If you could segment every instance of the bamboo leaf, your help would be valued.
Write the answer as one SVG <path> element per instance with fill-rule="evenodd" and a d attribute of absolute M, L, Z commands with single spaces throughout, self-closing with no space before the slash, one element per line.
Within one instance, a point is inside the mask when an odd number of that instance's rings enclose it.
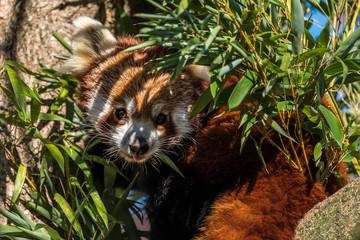
<path fill-rule="evenodd" d="M 129 183 L 129 180 L 119 169 L 114 163 L 106 160 L 105 159 L 95 155 L 87 155 L 87 158 L 93 161 L 102 165 L 110 168 L 127 180 Z"/>
<path fill-rule="evenodd" d="M 83 158 L 80 157 L 76 151 L 66 146 L 62 145 L 58 145 L 58 147 L 62 148 L 70 157 L 77 165 L 83 172 L 87 179 L 91 180 L 91 172 L 89 168 Z"/>
<path fill-rule="evenodd" d="M 207 88 L 202 94 L 194 106 L 193 110 L 192 111 L 189 118 L 190 120 L 192 119 L 206 107 L 211 101 L 212 100 L 212 96 L 210 88 Z"/>
<path fill-rule="evenodd" d="M 241 59 L 237 59 L 226 65 L 222 67 L 219 73 L 220 78 L 221 77 L 226 74 L 230 72 L 234 69 L 241 63 L 244 61 L 244 58 L 239 58 Z"/>
<path fill-rule="evenodd" d="M 158 155 L 159 159 L 163 162 L 169 166 L 174 170 L 180 175 L 184 178 L 185 178 L 184 176 L 174 163 L 168 156 L 161 152 L 159 152 Z"/>
<path fill-rule="evenodd" d="M 53 104 L 51 104 L 51 111 L 52 113 L 56 112 L 64 101 L 65 97 L 67 97 L 68 93 L 68 90 L 64 88 L 62 88 L 57 98 Z"/>
<path fill-rule="evenodd" d="M 18 228 L 17 227 L 8 225 L 4 226 L 5 225 L 0 225 L 0 237 L 4 236 L 11 235 L 11 236 L 23 233 L 23 231 Z"/>
<path fill-rule="evenodd" d="M 32 98 L 31 101 L 31 114 L 30 112 L 31 121 L 32 123 L 36 123 L 38 119 L 39 113 L 40 115 L 41 106 L 41 102 L 37 101 L 36 99 Z M 35 86 L 34 85 L 33 90 L 34 94 L 36 94 L 38 98 L 40 98 L 39 94 Z"/>
<path fill-rule="evenodd" d="M 340 59 L 344 59 L 348 54 L 352 48 L 354 48 L 355 43 L 359 40 L 360 36 L 360 28 L 356 28 L 354 32 L 352 32 L 348 38 L 343 42 L 342 42 L 340 46 L 336 51 L 333 56 L 334 57 L 338 56 Z"/>
<path fill-rule="evenodd" d="M 65 118 L 55 114 L 44 113 L 40 113 L 38 117 L 40 120 L 53 121 L 59 121 L 64 122 L 68 124 L 72 124 L 72 122 Z"/>
<path fill-rule="evenodd" d="M 314 158 L 316 165 L 317 166 L 318 166 L 322 153 L 322 146 L 320 142 L 319 142 L 315 145 L 314 149 L 314 153 L 313 151 Z"/>
<path fill-rule="evenodd" d="M 87 187 L 90 192 L 90 195 L 94 203 L 95 207 L 99 214 L 101 218 L 105 225 L 106 229 L 110 228 L 109 227 L 109 223 L 107 213 L 107 211 L 103 202 L 99 194 L 95 188 L 94 186 L 88 184 Z"/>
<path fill-rule="evenodd" d="M 195 56 L 194 63 L 198 62 L 204 53 L 207 51 L 211 44 L 214 40 L 220 31 L 221 30 L 221 26 L 219 25 L 212 29 L 212 30 L 209 36 L 206 41 L 204 46 L 202 50 Z"/>
<path fill-rule="evenodd" d="M 61 152 L 57 147 L 57 146 L 51 143 L 47 143 L 49 144 L 45 144 L 45 145 L 48 149 L 53 157 L 57 162 L 63 174 L 65 174 L 64 166 L 65 162 L 64 158 Z"/>
<path fill-rule="evenodd" d="M 325 52 L 329 52 L 330 50 L 326 48 L 314 48 L 316 49 L 309 50 L 301 54 L 296 58 L 295 58 L 291 61 L 291 65 L 296 65 L 294 64 L 302 63 L 311 58 L 317 57 L 321 57 L 323 56 Z"/>
<path fill-rule="evenodd" d="M 36 202 L 27 201 L 23 201 L 23 203 L 25 207 L 35 211 L 43 216 L 53 223 L 60 227 L 64 230 L 66 230 L 66 226 L 64 220 L 61 215 L 59 211 L 54 207 L 52 206 L 47 202 L 43 200 L 41 196 L 34 192 L 31 192 L 31 195 L 32 199 Z"/>
<path fill-rule="evenodd" d="M 21 208 L 20 210 L 20 208 L 17 204 L 13 203 L 11 206 L 13 211 L 18 215 L 25 221 L 27 222 L 28 226 L 29 227 L 25 227 L 30 230 L 34 230 L 35 225 L 25 214 Z"/>
<path fill-rule="evenodd" d="M 35 230 L 42 229 L 42 228 L 46 230 L 50 236 L 52 240 L 60 240 L 62 239 L 57 231 L 55 230 L 51 227 L 47 225 L 43 224 L 39 224 L 41 223 L 37 224 L 36 223 Z"/>
<path fill-rule="evenodd" d="M 348 70 L 349 70 L 347 66 L 339 57 L 335 57 L 335 60 L 341 63 L 343 70 L 342 72 L 343 76 L 341 80 L 341 84 L 342 86 L 345 82 L 348 74 Z"/>
<path fill-rule="evenodd" d="M 19 109 L 23 114 L 23 115 L 25 119 L 26 113 L 26 97 L 24 88 L 25 86 L 24 82 L 20 79 L 16 72 L 8 66 L 5 66 L 8 75 L 10 79 L 13 90 L 15 96 L 14 100 L 16 101 L 15 103 L 19 108 Z"/>
<path fill-rule="evenodd" d="M 302 36 L 304 33 L 304 15 L 302 5 L 300 0 L 291 0 L 291 31 L 294 35 L 292 43 L 293 53 L 296 56 L 300 54 L 301 52 L 301 46 Z"/>
<path fill-rule="evenodd" d="M 244 99 L 250 91 L 251 89 L 254 85 L 254 81 L 253 76 L 250 75 L 253 74 L 249 72 L 251 71 L 247 71 L 246 75 L 238 82 L 230 96 L 228 102 L 228 109 L 230 110 L 238 106 Z"/>
<path fill-rule="evenodd" d="M 317 40 L 317 48 L 327 48 L 327 46 L 329 42 L 330 37 L 330 33 L 329 26 L 330 28 L 330 23 L 328 23 L 322 31 L 319 36 Z"/>
<path fill-rule="evenodd" d="M 52 33 L 55 38 L 61 43 L 59 44 L 62 44 L 65 49 L 71 53 L 72 53 L 72 48 L 62 37 L 62 36 L 55 31 L 52 32 L 54 33 Z"/>
<path fill-rule="evenodd" d="M 19 196 L 21 191 L 26 177 L 27 171 L 27 164 L 20 164 L 18 169 L 15 181 L 14 190 L 12 198 L 12 202 L 15 203 Z"/>
<path fill-rule="evenodd" d="M 128 52 L 136 50 L 147 47 L 151 46 L 156 45 L 156 44 L 161 42 L 161 39 L 159 38 L 155 38 L 157 39 L 150 40 L 145 42 L 132 47 L 130 47 L 124 50 L 123 52 Z"/>
<path fill-rule="evenodd" d="M 23 227 L 26 228 L 31 229 L 31 226 L 24 220 L 19 216 L 18 215 L 0 208 L 0 214 L 2 214 L 4 216 L 11 222 L 17 226 Z"/>
<path fill-rule="evenodd" d="M 84 238 L 81 226 L 72 209 L 68 203 L 60 194 L 56 193 L 54 197 L 54 199 L 59 205 L 65 215 L 70 223 L 73 227 L 75 231 L 79 234 L 82 239 L 84 239 Z"/>
<path fill-rule="evenodd" d="M 325 107 L 321 105 L 320 104 L 319 108 L 325 119 L 325 120 L 329 127 L 331 132 L 335 139 L 335 140 L 340 147 L 344 146 L 343 145 L 343 131 L 341 130 L 341 126 L 339 121 L 335 115 L 328 109 Z"/>
<path fill-rule="evenodd" d="M 278 123 L 266 114 L 264 113 L 262 113 L 260 114 L 267 123 L 276 131 L 282 135 L 286 137 L 292 141 L 295 142 L 297 141 L 289 135 Z"/>

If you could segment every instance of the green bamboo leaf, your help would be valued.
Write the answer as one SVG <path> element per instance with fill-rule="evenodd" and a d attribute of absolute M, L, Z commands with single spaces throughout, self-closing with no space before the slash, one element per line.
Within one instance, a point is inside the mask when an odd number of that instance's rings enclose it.
<path fill-rule="evenodd" d="M 155 45 L 161 42 L 161 38 L 155 38 L 157 39 L 153 39 L 137 45 L 132 47 L 126 48 L 128 49 L 123 50 L 123 52 L 128 52 L 136 50 L 147 47 Z"/>
<path fill-rule="evenodd" d="M 339 61 L 333 61 L 325 68 L 324 73 L 328 75 L 334 75 L 332 76 L 344 74 L 343 73 L 343 70 L 344 68 L 341 62 Z M 360 68 L 360 59 L 345 59 L 341 61 L 347 66 L 349 72 L 355 72 L 357 73 Z M 338 59 L 340 58 L 335 58 L 335 60 Z"/>
<path fill-rule="evenodd" d="M 8 75 L 10 79 L 13 90 L 15 97 L 15 99 L 13 99 L 17 102 L 13 102 L 19 107 L 19 109 L 23 114 L 24 118 L 26 115 L 26 97 L 24 88 L 25 83 L 21 80 L 15 71 L 8 66 L 5 66 Z"/>
<path fill-rule="evenodd" d="M 314 48 L 316 49 L 309 50 L 301 54 L 297 57 L 295 58 L 291 61 L 291 65 L 293 65 L 304 62 L 309 59 L 312 58 L 317 57 L 321 57 L 323 56 L 325 52 L 329 52 L 330 50 L 326 48 Z"/>
<path fill-rule="evenodd" d="M 7 226 L 1 225 L 0 226 L 0 237 L 5 236 L 11 235 L 9 236 L 17 235 L 23 233 L 23 231 L 18 228 L 14 226 L 6 225 Z"/>
<path fill-rule="evenodd" d="M 241 78 L 241 79 L 237 84 L 230 96 L 228 102 L 228 109 L 230 110 L 238 106 L 244 99 L 250 91 L 254 85 L 254 76 L 252 76 L 253 72 L 247 71 L 245 76 Z"/>
<path fill-rule="evenodd" d="M 47 234 L 43 233 L 39 231 L 33 231 L 20 227 L 18 228 L 23 231 L 28 236 L 32 237 L 32 239 L 45 240 L 51 240 L 51 237 Z"/>
<path fill-rule="evenodd" d="M 72 122 L 65 118 L 55 114 L 44 113 L 40 113 L 38 117 L 40 120 L 53 121 L 59 121 L 64 122 L 68 124 L 72 124 Z"/>
<path fill-rule="evenodd" d="M 220 78 L 221 77 L 226 74 L 230 72 L 234 69 L 241 63 L 244 61 L 244 58 L 239 58 L 241 59 L 237 59 L 226 65 L 222 67 L 219 73 Z"/>
<path fill-rule="evenodd" d="M 343 144 L 343 131 L 342 131 L 340 123 L 336 116 L 328 109 L 325 107 L 321 105 L 320 104 L 319 109 L 323 115 L 327 124 L 329 127 L 331 132 L 334 137 L 335 141 L 336 141 L 340 148 L 342 148 Z"/>
<path fill-rule="evenodd" d="M 12 85 L 15 96 L 17 96 L 17 94 L 21 94 L 22 95 L 15 98 L 22 100 L 20 101 L 23 101 L 22 97 L 29 96 L 27 97 L 33 98 L 39 102 L 41 102 L 41 101 L 38 96 L 33 92 L 29 86 L 25 84 L 25 83 L 11 67 L 8 65 L 5 66 L 6 69 Z M 26 98 L 25 100 L 25 105 L 26 103 Z M 17 92 L 20 91 L 22 92 Z"/>
<path fill-rule="evenodd" d="M 77 165 L 83 172 L 87 179 L 91 180 L 91 172 L 84 159 L 80 157 L 76 151 L 66 146 L 58 144 L 57 146 L 63 149 Z"/>
<path fill-rule="evenodd" d="M 167 155 L 162 152 L 158 152 L 158 158 L 163 162 L 169 166 L 174 170 L 180 175 L 184 178 L 185 178 L 184 176 L 174 163 Z"/>
<path fill-rule="evenodd" d="M 340 161 L 347 163 L 352 163 L 353 159 L 355 159 L 355 157 L 350 153 L 346 155 L 342 158 L 342 160 Z"/>
<path fill-rule="evenodd" d="M 105 159 L 95 155 L 86 155 L 89 160 L 90 158 L 90 160 L 100 164 L 104 166 L 105 168 L 105 166 L 110 168 L 127 180 L 129 183 L 129 180 L 119 169 L 114 163 L 106 160 Z"/>
<path fill-rule="evenodd" d="M 199 98 L 194 106 L 194 107 L 190 115 L 189 120 L 193 119 L 196 115 L 202 111 L 211 101 L 212 99 L 212 95 L 210 89 L 211 88 L 207 88 L 202 94 Z"/>
<path fill-rule="evenodd" d="M 345 83 L 348 73 L 349 70 L 347 66 L 339 57 L 335 57 L 335 60 L 341 63 L 343 69 L 342 73 L 343 71 L 343 76 L 341 80 L 341 86 Z"/>
<path fill-rule="evenodd" d="M 36 73 L 21 65 L 15 62 L 11 61 L 6 61 L 5 64 L 20 70 L 21 71 L 25 73 L 33 76 L 37 76 L 39 74 L 37 73 Z"/>
<path fill-rule="evenodd" d="M 15 181 L 14 190 L 12 198 L 12 202 L 15 203 L 19 196 L 21 191 L 26 177 L 27 171 L 27 164 L 20 164 L 18 169 Z"/>
<path fill-rule="evenodd" d="M 25 214 L 21 208 L 20 210 L 20 208 L 17 204 L 13 203 L 11 206 L 13 211 L 18 215 L 25 221 L 26 221 L 28 225 L 28 227 L 24 227 L 30 230 L 34 230 L 35 226 L 35 225 Z"/>
<path fill-rule="evenodd" d="M 157 14 L 141 13 L 137 13 L 133 15 L 140 18 L 151 19 L 168 20 L 178 20 L 178 17 L 176 17 L 172 15 L 163 15 Z"/>
<path fill-rule="evenodd" d="M 57 162 L 63 174 L 65 174 L 64 166 L 65 162 L 64 158 L 61 152 L 57 147 L 57 146 L 51 143 L 44 144 L 48 149 L 53 157 Z"/>
<path fill-rule="evenodd" d="M 314 149 L 314 153 L 313 151 L 314 158 L 316 165 L 317 167 L 321 158 L 322 152 L 322 146 L 321 142 L 319 142 L 315 145 Z"/>
<path fill-rule="evenodd" d="M 137 174 L 125 190 L 124 192 L 118 201 L 111 215 L 112 215 L 116 217 L 120 220 L 117 222 L 123 223 L 123 226 L 127 235 L 129 239 L 140 240 L 140 236 L 133 219 L 129 211 L 129 207 L 128 203 L 126 199 L 128 196 L 137 178 Z M 118 237 L 111 234 L 112 238 Z"/>
<path fill-rule="evenodd" d="M 64 220 L 61 215 L 61 214 L 56 208 L 52 206 L 41 198 L 42 197 L 37 194 L 38 193 L 32 192 L 32 198 L 33 198 L 35 202 L 25 201 L 23 201 L 24 206 L 32 211 L 35 211 L 44 217 L 64 230 L 67 230 Z"/>
<path fill-rule="evenodd" d="M 313 7 L 317 9 L 321 12 L 324 12 L 326 16 L 330 16 L 329 10 L 328 6 L 326 2 L 321 0 L 308 0 L 306 1 L 312 5 L 312 7 Z"/>
<path fill-rule="evenodd" d="M 250 135 L 252 127 L 256 124 L 257 120 L 256 117 L 252 117 L 250 118 L 247 114 L 242 116 L 245 118 L 242 118 L 240 123 L 239 126 L 239 128 L 242 124 L 242 129 L 240 141 L 240 151 L 239 149 L 240 154 L 243 152 L 245 145 Z"/>
<path fill-rule="evenodd" d="M 68 203 L 60 194 L 56 193 L 54 197 L 54 199 L 59 205 L 66 217 L 73 227 L 76 232 L 80 235 L 81 239 L 85 239 L 84 238 L 81 226 L 72 209 Z"/>
<path fill-rule="evenodd" d="M 52 34 L 60 43 L 65 49 L 71 53 L 72 53 L 72 48 L 69 43 L 68 43 L 62 38 L 60 34 L 59 34 L 55 31 L 53 31 Z"/>
<path fill-rule="evenodd" d="M 319 36 L 317 40 L 317 48 L 327 48 L 328 42 L 329 44 L 330 36 L 330 23 L 328 23 L 322 31 Z"/>
<path fill-rule="evenodd" d="M 262 113 L 260 114 L 265 121 L 276 131 L 287 138 L 296 143 L 296 140 L 293 138 L 287 133 L 283 129 L 278 123 L 266 114 L 264 113 Z"/>
<path fill-rule="evenodd" d="M 280 66 L 280 70 L 284 72 L 286 72 L 287 71 L 289 67 L 291 62 L 290 59 L 291 61 L 291 57 L 290 53 L 286 52 L 283 56 L 282 61 Z"/>
<path fill-rule="evenodd" d="M 319 122 L 320 116 L 318 112 L 318 111 L 315 110 L 312 106 L 308 105 L 307 105 L 303 108 L 302 112 L 307 116 L 310 121 L 316 124 L 320 123 Z"/>
<path fill-rule="evenodd" d="M 216 57 L 215 58 L 211 64 L 211 69 L 213 69 L 217 66 L 224 63 L 229 58 L 231 53 L 231 49 L 227 48 Z"/>
<path fill-rule="evenodd" d="M 203 21 L 201 25 L 201 29 L 203 30 L 208 28 L 208 24 L 211 19 L 213 18 L 213 14 L 208 14 Z"/>
<path fill-rule="evenodd" d="M 185 54 L 187 55 L 180 56 L 179 62 L 178 63 L 174 71 L 171 76 L 170 81 L 169 79 L 170 83 L 171 84 L 172 82 L 175 78 L 180 72 L 185 65 L 186 65 L 188 60 L 190 56 L 190 55 Z M 171 89 L 171 85 L 170 86 Z"/>
<path fill-rule="evenodd" d="M 26 228 L 31 229 L 31 227 L 26 221 L 16 214 L 13 213 L 5 210 L 5 209 L 0 208 L 0 214 L 2 214 L 4 216 L 11 222 L 17 226 L 23 227 Z"/>
<path fill-rule="evenodd" d="M 99 194 L 95 188 L 94 186 L 90 185 L 87 184 L 87 189 L 89 190 L 90 194 L 91 197 L 94 203 L 96 209 L 105 225 L 106 229 L 106 231 L 109 227 L 109 222 L 107 214 L 107 211 L 103 202 Z"/>
<path fill-rule="evenodd" d="M 299 55 L 301 52 L 301 46 L 302 36 L 304 33 L 304 15 L 302 5 L 300 0 L 291 0 L 291 32 L 294 34 L 292 42 L 293 53 L 295 56 Z"/>
<path fill-rule="evenodd" d="M 172 12 L 167 9 L 160 4 L 156 2 L 151 0 L 147 0 L 147 2 L 151 4 L 157 8 L 158 9 L 166 13 L 174 16 Z"/>
<path fill-rule="evenodd" d="M 278 66 L 269 60 L 268 59 L 264 59 L 263 62 L 263 66 L 270 70 L 272 73 L 280 75 L 284 75 L 284 71 Z"/>
<path fill-rule="evenodd" d="M 43 224 L 39 224 L 41 223 L 37 224 L 36 223 L 35 230 L 44 229 L 47 231 L 50 236 L 52 240 L 60 240 L 62 239 L 57 231 L 55 230 L 51 227 L 47 225 Z"/>
<path fill-rule="evenodd" d="M 21 108 L 20 107 L 17 103 L 17 101 L 14 93 L 5 86 L 2 84 L 0 84 L 0 88 L 1 87 L 3 91 L 6 95 L 11 101 L 15 106 L 19 112 L 21 112 Z"/>
<path fill-rule="evenodd" d="M 325 90 L 326 86 L 324 73 L 323 69 L 322 69 L 319 74 L 316 80 L 315 79 L 315 83 L 316 99 L 319 105 L 325 93 Z"/>
<path fill-rule="evenodd" d="M 207 52 L 211 44 L 214 40 L 220 31 L 221 30 L 221 26 L 219 25 L 212 29 L 212 30 L 209 36 L 205 42 L 205 44 L 202 50 L 195 56 L 194 63 L 197 63 L 205 52 Z"/>
<path fill-rule="evenodd" d="M 311 33 L 305 28 L 304 30 L 305 32 L 305 36 L 308 44 L 308 48 L 311 49 L 315 46 L 315 41 Z"/>
<path fill-rule="evenodd" d="M 51 111 L 52 113 L 56 112 L 64 101 L 65 97 L 69 96 L 68 95 L 68 90 L 64 88 L 62 88 L 57 98 L 53 104 L 51 106 Z"/>
<path fill-rule="evenodd" d="M 266 163 L 261 150 L 261 146 L 259 146 L 259 145 L 256 141 L 255 139 L 254 139 L 250 136 L 253 141 L 257 152 L 260 159 L 263 164 L 266 171 L 268 174 L 268 170 L 266 164 Z"/>
<path fill-rule="evenodd" d="M 41 102 L 40 102 L 33 98 L 31 98 L 31 110 L 30 115 L 31 121 L 32 123 L 36 123 L 38 119 L 39 113 L 40 115 L 41 106 Z M 35 86 L 34 85 L 33 90 L 34 94 L 37 95 L 38 98 L 40 98 L 39 94 Z"/>
<path fill-rule="evenodd" d="M 344 59 L 350 51 L 353 47 L 354 48 L 355 43 L 359 40 L 360 36 L 360 28 L 356 28 L 354 32 L 351 33 L 345 41 L 340 44 L 340 46 L 336 51 L 333 56 L 334 57 L 338 56 L 340 59 Z"/>

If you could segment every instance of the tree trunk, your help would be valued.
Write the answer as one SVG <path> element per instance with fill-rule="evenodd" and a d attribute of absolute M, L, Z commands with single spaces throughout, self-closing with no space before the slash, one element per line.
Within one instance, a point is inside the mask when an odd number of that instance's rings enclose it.
<path fill-rule="evenodd" d="M 68 53 L 51 34 L 55 30 L 69 42 L 72 35 L 72 22 L 76 17 L 85 15 L 99 20 L 106 25 L 110 26 L 115 13 L 115 4 L 110 0 L 102 1 L 88 0 L 2 0 L 0 2 L 0 68 L 5 60 L 9 60 L 17 62 L 34 71 L 39 67 L 39 63 L 42 62 L 49 68 L 57 69 L 63 64 L 57 59 L 53 55 L 68 55 Z M 8 126 L 0 125 L 0 140 L 9 150 L 15 145 L 14 153 L 17 157 L 17 163 L 24 163 L 30 159 L 32 154 L 40 147 L 39 142 L 24 142 L 21 138 L 23 132 Z M 15 165 L 4 155 L 4 149 L 0 146 L 0 208 L 4 208 L 6 199 L 12 196 L 16 171 Z M 10 107 L 9 102 L 1 90 L 0 92 L 0 113 L 2 113 Z M 30 86 L 37 85 L 40 83 L 27 75 L 20 74 L 22 79 Z M 0 71 L 1 83 L 9 87 L 9 82 L 4 73 Z M 0 226 L 7 222 L 0 213 Z M 44 132 L 49 132 L 52 126 L 45 126 Z M 46 99 L 53 100 L 55 96 L 47 95 Z M 29 165 L 36 166 L 36 163 L 30 161 Z"/>

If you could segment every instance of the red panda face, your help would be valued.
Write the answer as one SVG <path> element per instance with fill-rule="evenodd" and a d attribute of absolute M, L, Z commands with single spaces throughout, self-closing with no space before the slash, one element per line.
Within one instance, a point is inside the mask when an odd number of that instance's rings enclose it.
<path fill-rule="evenodd" d="M 117 41 L 104 26 L 97 21 L 84 17 L 75 20 L 75 32 L 73 44 L 73 55 L 61 71 L 70 72 L 80 80 L 80 90 L 79 105 L 84 112 L 89 124 L 103 139 L 109 147 L 108 151 L 111 156 L 123 159 L 129 162 L 144 162 L 150 159 L 155 159 L 160 151 L 169 152 L 183 140 L 190 137 L 193 130 L 192 124 L 188 119 L 193 107 L 202 91 L 208 86 L 209 75 L 205 67 L 191 65 L 184 68 L 170 85 L 171 71 L 153 72 L 157 58 L 173 52 L 174 50 L 157 47 L 152 47 L 129 52 L 122 52 L 127 48 L 140 43 L 132 37 L 120 37 Z"/>

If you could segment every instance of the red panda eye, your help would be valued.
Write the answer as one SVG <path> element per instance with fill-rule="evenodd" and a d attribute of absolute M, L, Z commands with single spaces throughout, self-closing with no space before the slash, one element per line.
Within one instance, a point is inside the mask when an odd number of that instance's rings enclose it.
<path fill-rule="evenodd" d="M 157 125 L 161 125 L 165 124 L 167 120 L 167 116 L 164 114 L 160 113 L 157 117 L 156 119 L 156 123 Z"/>
<path fill-rule="evenodd" d="M 127 118 L 127 113 L 125 109 L 116 109 L 115 114 L 116 118 L 119 120 L 123 120 Z"/>

